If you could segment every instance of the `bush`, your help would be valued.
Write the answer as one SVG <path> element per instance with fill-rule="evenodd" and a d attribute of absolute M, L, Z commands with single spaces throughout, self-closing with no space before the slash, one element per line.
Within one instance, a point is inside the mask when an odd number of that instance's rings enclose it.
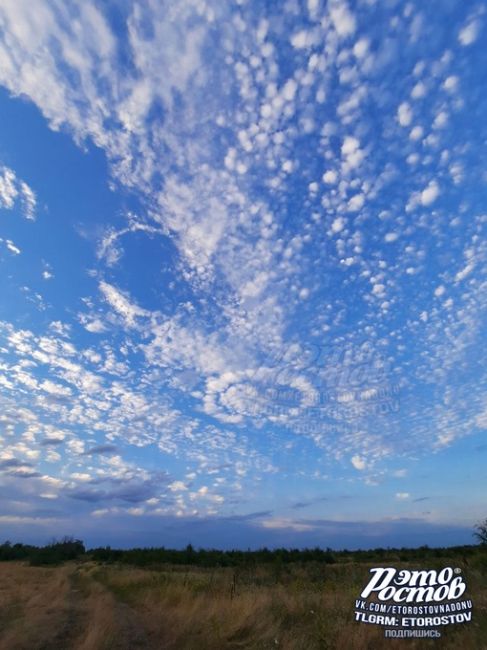
<path fill-rule="evenodd" d="M 81 555 L 85 554 L 85 547 L 83 542 L 66 536 L 62 541 L 58 542 L 54 541 L 46 547 L 36 549 L 30 553 L 30 564 L 35 566 L 44 565 L 56 565 L 69 560 L 73 560 L 77 558 Z"/>
<path fill-rule="evenodd" d="M 474 532 L 474 535 L 478 540 L 481 545 L 487 545 L 487 519 L 480 523 L 475 526 L 476 532 Z"/>

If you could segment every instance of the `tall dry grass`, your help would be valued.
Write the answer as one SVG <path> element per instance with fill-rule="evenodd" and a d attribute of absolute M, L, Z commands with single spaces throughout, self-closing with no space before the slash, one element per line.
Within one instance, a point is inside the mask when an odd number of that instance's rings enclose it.
<path fill-rule="evenodd" d="M 384 639 L 382 628 L 356 623 L 354 619 L 354 603 L 367 579 L 370 565 L 360 564 L 266 566 L 243 569 L 206 569 L 187 567 L 161 567 L 148 570 L 128 567 L 87 563 L 47 569 L 23 566 L 17 563 L 0 563 L 0 648 L 7 650 L 90 650 L 151 648 L 169 650 L 222 650 L 226 648 L 310 650 L 355 650 L 403 647 L 475 650 L 487 649 L 487 567 L 480 561 L 464 568 L 469 592 L 474 604 L 474 621 L 469 625 L 457 625 L 442 629 L 443 635 L 439 641 Z"/>
<path fill-rule="evenodd" d="M 154 647 L 208 650 L 227 648 L 282 648 L 296 650 L 333 649 L 342 650 L 390 648 L 405 642 L 385 639 L 381 628 L 354 622 L 354 603 L 367 579 L 370 565 L 339 565 L 323 566 L 260 567 L 252 570 L 212 569 L 176 569 L 152 571 L 120 567 L 96 568 L 92 576 L 137 612 L 154 643 Z M 484 573 L 479 569 L 471 568 L 468 573 L 469 592 L 475 594 L 475 620 L 471 626 L 443 628 L 442 641 L 407 640 L 408 648 L 425 648 L 432 647 L 474 649 L 487 648 L 487 592 Z"/>

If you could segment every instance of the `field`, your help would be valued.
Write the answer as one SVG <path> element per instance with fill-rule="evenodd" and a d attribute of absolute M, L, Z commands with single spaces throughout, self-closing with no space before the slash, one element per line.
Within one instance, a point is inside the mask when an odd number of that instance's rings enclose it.
<path fill-rule="evenodd" d="M 473 619 L 471 623 L 443 627 L 441 640 L 385 639 L 381 627 L 354 622 L 354 604 L 368 578 L 370 568 L 379 564 L 353 561 L 324 564 L 317 563 L 243 567 L 211 568 L 168 565 L 146 568 L 87 561 L 68 562 L 56 567 L 31 567 L 25 562 L 0 562 L 0 649 L 5 650 L 94 650 L 151 648 L 155 649 L 216 650 L 244 648 L 255 649 L 273 648 L 299 650 L 409 648 L 487 649 L 487 564 L 483 553 L 462 562 L 457 558 L 436 563 L 438 567 L 449 565 L 461 568 L 467 583 L 467 596 L 473 600 Z M 398 561 L 393 564 L 398 568 L 426 568 L 416 563 Z M 435 562 L 429 562 L 427 568 L 435 568 Z"/>

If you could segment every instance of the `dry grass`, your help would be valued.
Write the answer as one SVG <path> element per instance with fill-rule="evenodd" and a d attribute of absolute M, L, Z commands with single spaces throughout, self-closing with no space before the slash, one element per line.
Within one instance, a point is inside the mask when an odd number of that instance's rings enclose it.
<path fill-rule="evenodd" d="M 382 628 L 356 623 L 353 618 L 355 600 L 367 578 L 370 564 L 341 564 L 321 566 L 260 567 L 246 570 L 167 567 L 151 570 L 86 563 L 47 569 L 23 566 L 18 563 L 0 563 L 0 648 L 7 650 L 87 650 L 152 648 L 156 649 L 207 650 L 276 648 L 294 650 L 355 650 L 403 647 L 475 650 L 487 649 L 487 603 L 486 568 L 479 563 L 464 568 L 469 594 L 474 602 L 474 621 L 469 625 L 459 625 L 443 628 L 443 637 L 438 641 L 384 639 Z"/>

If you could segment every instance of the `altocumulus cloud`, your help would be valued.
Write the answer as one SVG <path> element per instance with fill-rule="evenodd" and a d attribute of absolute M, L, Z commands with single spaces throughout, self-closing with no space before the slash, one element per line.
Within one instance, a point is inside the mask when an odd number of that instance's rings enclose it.
<path fill-rule="evenodd" d="M 84 531 L 103 515 L 118 530 L 135 517 L 148 522 L 146 532 L 179 520 L 178 535 L 200 522 L 203 539 L 211 539 L 226 521 L 241 526 L 244 539 L 348 538 L 347 524 L 333 519 L 342 509 L 356 535 L 367 540 L 373 527 L 390 540 L 423 523 L 434 538 L 438 526 L 459 524 L 441 504 L 425 513 L 414 506 L 414 465 L 429 457 L 438 474 L 451 449 L 468 449 L 468 437 L 485 431 L 485 385 L 486 247 L 483 155 L 484 123 L 470 124 L 485 106 L 473 73 L 486 65 L 481 53 L 482 13 L 479 8 L 445 7 L 441 12 L 415 1 L 404 8 L 346 2 L 287 4 L 278 9 L 265 3 L 175 2 L 78 3 L 38 1 L 32 21 L 32 2 L 15 0 L 0 6 L 0 84 L 9 92 L 9 107 L 23 97 L 43 116 L 33 124 L 41 140 L 61 131 L 58 150 L 85 161 L 86 177 L 67 178 L 79 194 L 67 197 L 18 156 L 20 173 L 0 165 L 0 212 L 9 222 L 0 257 L 17 290 L 0 324 L 1 470 L 15 524 L 15 503 L 57 502 L 56 515 L 68 521 L 74 502 Z M 100 201 L 88 228 L 70 214 L 85 189 Z M 104 184 L 123 206 L 111 209 L 91 188 L 98 176 L 100 151 L 106 162 Z M 62 251 L 80 231 L 88 244 L 79 255 L 84 264 L 78 276 Z M 24 279 L 21 261 L 29 259 L 37 279 Z M 366 505 L 378 508 L 375 521 L 359 518 Z M 38 195 L 51 205 L 36 221 Z M 311 510 L 309 520 L 292 517 L 302 507 Z M 401 521 L 389 525 L 386 518 L 400 508 Z M 343 479 L 356 488 L 343 500 Z M 33 514 L 23 523 L 34 526 L 43 518 Z M 388 497 L 377 506 L 377 488 Z"/>

